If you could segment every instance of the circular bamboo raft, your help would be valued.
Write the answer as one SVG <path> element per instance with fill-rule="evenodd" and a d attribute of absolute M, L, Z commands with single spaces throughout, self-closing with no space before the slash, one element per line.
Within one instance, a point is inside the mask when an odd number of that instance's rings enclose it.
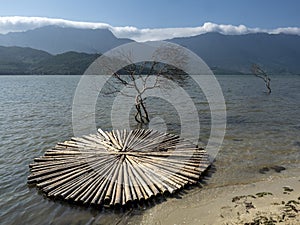
<path fill-rule="evenodd" d="M 91 205 L 97 205 L 120 206 L 132 202 L 145 200 L 161 194 L 172 193 L 188 184 L 193 184 L 198 182 L 201 174 L 210 164 L 207 153 L 202 149 L 198 148 L 187 140 L 182 140 L 179 136 L 151 130 L 138 129 L 129 131 L 125 130 L 114 130 L 110 132 L 99 129 L 97 133 L 77 138 L 71 138 L 71 140 L 63 143 L 59 143 L 53 148 L 46 151 L 44 156 L 34 159 L 34 163 L 30 164 L 31 173 L 28 178 L 28 184 L 34 184 L 50 197 L 57 197 L 76 202 Z"/>

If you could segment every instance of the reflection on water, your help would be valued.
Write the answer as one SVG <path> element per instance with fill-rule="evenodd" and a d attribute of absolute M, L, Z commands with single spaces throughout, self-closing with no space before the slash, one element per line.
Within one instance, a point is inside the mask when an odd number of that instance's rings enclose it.
<path fill-rule="evenodd" d="M 0 172 L 1 176 L 0 189 L 0 223 L 5 224 L 107 224 L 125 223 L 129 220 L 138 223 L 136 215 L 142 214 L 146 209 L 140 208 L 123 212 L 112 212 L 108 210 L 89 209 L 62 202 L 50 200 L 45 197 L 34 188 L 28 187 L 25 180 L 29 174 L 28 164 L 32 162 L 34 158 L 43 154 L 47 148 L 54 146 L 56 142 L 72 138 L 72 102 L 79 76 L 1 76 L 0 81 L 0 162 Z M 272 94 L 267 96 L 264 92 L 264 85 L 261 80 L 251 76 L 217 76 L 223 90 L 227 108 L 227 129 L 224 142 L 214 164 L 215 171 L 207 181 L 206 189 L 217 186 L 230 185 L 267 179 L 271 176 L 292 176 L 299 173 L 300 153 L 300 111 L 299 107 L 300 99 L 300 76 L 272 77 Z M 151 124 L 156 127 L 161 122 L 169 132 L 180 133 L 180 120 L 173 106 L 162 99 L 151 99 L 147 100 L 152 118 L 157 117 Z M 205 145 L 210 132 L 210 115 L 209 108 L 202 93 L 187 82 L 187 91 L 195 102 L 199 115 L 201 125 L 200 140 Z M 97 125 L 107 129 L 111 128 L 109 109 L 113 100 L 109 98 L 100 96 L 97 104 L 96 121 Z M 272 169 L 260 174 L 262 168 L 280 166 L 287 168 L 279 173 Z M 188 192 L 182 198 L 187 198 L 192 193 Z M 135 126 L 131 117 L 132 127 Z M 198 191 L 192 191 L 194 196 Z"/>

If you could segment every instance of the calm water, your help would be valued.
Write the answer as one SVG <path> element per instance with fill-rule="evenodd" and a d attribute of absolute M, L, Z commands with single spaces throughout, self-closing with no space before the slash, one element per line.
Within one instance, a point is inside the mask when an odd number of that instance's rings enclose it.
<path fill-rule="evenodd" d="M 124 212 L 113 212 L 109 210 L 100 210 L 73 206 L 67 203 L 50 200 L 45 197 L 36 188 L 27 186 L 27 177 L 29 173 L 28 165 L 36 157 L 43 155 L 46 149 L 54 146 L 56 142 L 66 140 L 73 136 L 71 115 L 73 96 L 80 76 L 0 76 L 0 183 L 0 224 L 112 224 L 139 223 L 139 215 L 147 212 L 147 208 L 136 209 Z M 279 77 L 274 76 L 271 83 L 273 91 L 272 95 L 266 95 L 263 81 L 253 76 L 217 76 L 224 93 L 227 107 L 227 129 L 223 146 L 216 159 L 212 176 L 207 179 L 207 184 L 203 189 L 195 188 L 204 191 L 213 187 L 246 183 L 267 179 L 271 176 L 292 176 L 300 173 L 300 76 Z M 160 100 L 150 99 L 148 104 L 154 104 L 150 111 L 150 116 L 159 115 L 166 120 L 168 131 L 175 132 L 180 128 L 178 116 L 171 112 L 172 106 Z M 190 91 L 199 112 L 202 131 L 200 139 L 205 143 L 209 134 L 210 117 L 208 108 L 196 92 Z M 111 101 L 100 97 L 97 106 L 99 110 L 96 114 L 99 126 L 109 129 L 111 125 L 108 121 L 109 113 L 109 104 L 101 104 L 105 101 Z M 260 168 L 273 166 L 282 166 L 287 169 L 279 173 L 272 170 L 263 174 L 259 173 Z M 189 195 L 189 190 L 182 198 Z"/>

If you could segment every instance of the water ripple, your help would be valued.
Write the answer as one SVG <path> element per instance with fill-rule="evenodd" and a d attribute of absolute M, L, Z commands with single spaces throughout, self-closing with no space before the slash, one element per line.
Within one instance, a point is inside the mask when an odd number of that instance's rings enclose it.
<path fill-rule="evenodd" d="M 129 214 L 73 206 L 67 203 L 48 199 L 35 188 L 28 187 L 26 178 L 29 174 L 28 164 L 32 162 L 34 158 L 44 154 L 45 150 L 54 146 L 56 142 L 68 139 L 72 136 L 71 111 L 73 96 L 80 77 L 76 76 L 1 76 L 0 81 L 0 180 L 0 212 L 1 224 L 115 224 L 121 221 L 125 223 L 127 218 L 143 211 L 135 210 Z M 281 173 L 285 176 L 289 176 L 289 171 L 299 168 L 300 156 L 299 132 L 300 126 L 299 108 L 300 98 L 300 77 L 293 76 L 286 78 L 276 77 L 272 78 L 273 91 L 271 95 L 264 94 L 262 89 L 258 89 L 260 80 L 252 77 L 245 78 L 241 76 L 218 76 L 228 107 L 228 127 L 224 143 L 215 163 L 216 172 L 207 182 L 209 187 L 250 182 L 268 178 L 279 174 L 259 174 L 259 167 L 280 165 L 288 168 Z M 201 124 L 201 140 L 205 142 L 210 134 L 210 112 L 204 97 L 196 91 L 189 90 L 199 112 Z M 162 101 L 151 102 L 150 98 L 149 103 L 151 104 L 150 115 L 156 115 L 170 119 L 166 124 L 170 130 L 176 132 L 180 130 L 179 119 L 173 108 Z M 107 128 L 112 127 L 108 121 L 110 114 L 108 104 L 97 104 L 102 107 L 96 115 L 98 125 Z M 110 100 L 100 98 L 100 103 Z"/>

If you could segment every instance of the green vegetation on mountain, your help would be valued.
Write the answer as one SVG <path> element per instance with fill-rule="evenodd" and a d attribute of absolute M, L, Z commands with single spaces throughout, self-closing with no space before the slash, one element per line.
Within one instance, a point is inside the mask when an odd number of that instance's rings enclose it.
<path fill-rule="evenodd" d="M 42 61 L 38 63 L 34 69 L 35 73 L 38 74 L 59 74 L 57 75 L 64 74 L 83 74 L 84 72 L 93 61 L 101 55 L 97 54 L 91 54 L 83 53 L 71 52 L 67 52 L 65 53 L 56 55 Z"/>
<path fill-rule="evenodd" d="M 42 61 L 52 57 L 49 53 L 42 51 L 29 48 L 11 47 L 1 47 L 0 45 L 0 74 L 5 74 L 9 75 L 14 74 L 31 74 L 34 65 L 36 65 Z"/>
<path fill-rule="evenodd" d="M 100 56 L 99 54 L 92 54 L 72 52 L 68 52 L 61 54 L 56 55 L 52 55 L 44 51 L 32 49 L 33 48 L 11 47 L 0 47 L 0 75 L 14 75 L 21 74 L 19 75 L 38 74 L 48 74 L 52 75 L 55 74 L 59 75 L 68 74 L 83 74 L 87 68 L 96 58 Z"/>

